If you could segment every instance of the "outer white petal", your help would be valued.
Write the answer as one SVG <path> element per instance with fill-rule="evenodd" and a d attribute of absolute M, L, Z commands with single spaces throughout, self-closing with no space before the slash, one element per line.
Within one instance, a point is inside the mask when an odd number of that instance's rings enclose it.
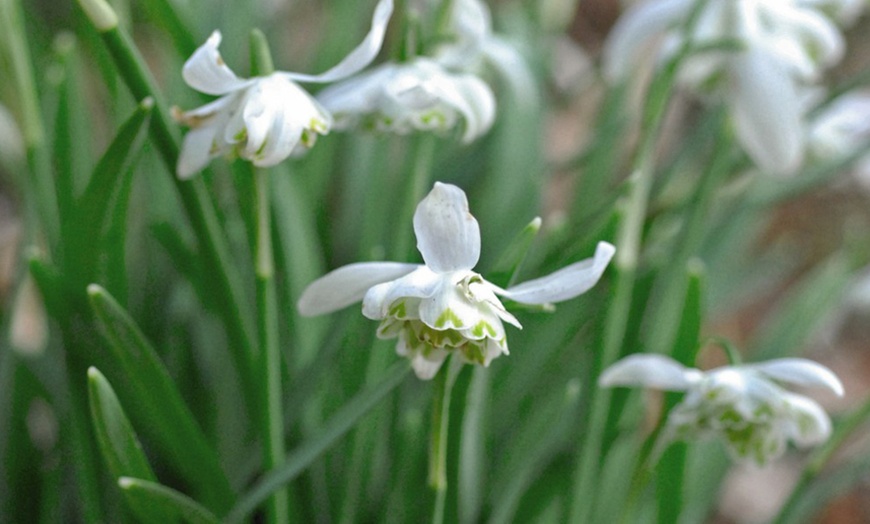
<path fill-rule="evenodd" d="M 594 257 L 572 264 L 549 275 L 520 284 L 499 292 L 504 296 L 518 302 L 533 304 L 543 304 L 564 301 L 575 297 L 587 291 L 598 282 L 615 252 L 615 247 L 607 242 L 598 242 Z"/>
<path fill-rule="evenodd" d="M 480 232 L 478 222 L 470 213 L 465 193 L 457 186 L 436 182 L 432 190 L 418 205 L 413 218 L 414 231 L 417 238 L 417 247 L 428 267 L 434 271 L 440 273 L 472 269 L 477 263 L 480 253 Z"/>
<path fill-rule="evenodd" d="M 654 39 L 675 26 L 689 11 L 690 7 L 694 4 L 694 0 L 648 0 L 632 7 L 621 16 L 608 37 L 602 52 L 602 60 L 605 76 L 612 81 L 616 81 L 629 75 L 636 67 L 643 53 L 647 52 Z"/>
<path fill-rule="evenodd" d="M 324 83 L 333 82 L 355 74 L 370 64 L 376 57 L 382 45 L 389 20 L 393 11 L 393 0 L 380 0 L 375 9 L 370 30 L 362 42 L 338 64 L 324 73 L 317 75 L 309 75 L 297 73 L 284 73 L 288 78 L 299 81 L 308 82 Z"/>
<path fill-rule="evenodd" d="M 182 69 L 182 75 L 186 83 L 191 87 L 203 93 L 214 95 L 222 95 L 239 89 L 249 84 L 251 80 L 240 79 L 224 62 L 218 50 L 221 39 L 221 33 L 216 30 L 210 36 L 204 44 L 198 48 L 185 63 Z"/>
<path fill-rule="evenodd" d="M 813 446 L 825 442 L 831 434 L 832 428 L 830 419 L 822 407 L 814 401 L 804 396 L 791 393 L 785 393 L 784 398 L 791 411 L 781 420 L 789 435 L 798 446 Z"/>
<path fill-rule="evenodd" d="M 404 298 L 427 298 L 436 293 L 441 283 L 443 276 L 434 272 L 426 266 L 416 265 L 413 271 L 393 281 L 385 282 L 374 286 L 364 294 L 362 312 L 368 319 L 379 320 L 386 317 L 392 304 L 397 300 Z"/>
<path fill-rule="evenodd" d="M 483 53 L 487 60 L 499 73 L 505 79 L 512 90 L 516 101 L 522 104 L 534 105 L 534 101 L 538 95 L 534 75 L 523 57 L 514 45 L 500 38 L 494 36 L 484 41 Z"/>
<path fill-rule="evenodd" d="M 471 75 L 452 76 L 442 75 L 431 79 L 437 96 L 458 110 L 463 116 L 465 120 L 465 131 L 462 138 L 463 143 L 469 143 L 489 129 L 494 121 L 496 105 L 495 98 L 491 90 L 487 84 L 475 76 Z"/>
<path fill-rule="evenodd" d="M 372 286 L 407 275 L 419 267 L 418 265 L 389 262 L 369 262 L 352 264 L 336 269 L 311 283 L 303 292 L 297 304 L 297 309 L 302 316 L 313 316 L 338 310 L 363 299 L 364 295 Z"/>
<path fill-rule="evenodd" d="M 656 354 L 635 354 L 622 359 L 604 370 L 599 378 L 598 383 L 599 387 L 630 386 L 641 386 L 670 391 L 684 391 L 704 378 L 703 372 L 693 368 L 688 368 L 668 357 Z"/>
<path fill-rule="evenodd" d="M 824 387 L 829 389 L 837 395 L 841 397 L 844 393 L 843 385 L 836 375 L 828 368 L 811 360 L 798 358 L 784 358 L 761 363 L 753 364 L 747 366 L 777 381 L 807 387 Z"/>
<path fill-rule="evenodd" d="M 799 167 L 803 159 L 804 133 L 800 100 L 794 80 L 781 63 L 760 52 L 748 50 L 734 57 L 732 70 L 734 83 L 731 95 L 731 112 L 738 139 L 751 158 L 763 169 L 773 174 L 791 174 Z"/>
<path fill-rule="evenodd" d="M 218 129 L 217 124 L 211 124 L 190 130 L 184 137 L 176 168 L 176 174 L 180 179 L 185 180 L 190 178 L 204 168 L 208 163 L 212 157 L 219 153 L 215 147 L 215 140 Z"/>

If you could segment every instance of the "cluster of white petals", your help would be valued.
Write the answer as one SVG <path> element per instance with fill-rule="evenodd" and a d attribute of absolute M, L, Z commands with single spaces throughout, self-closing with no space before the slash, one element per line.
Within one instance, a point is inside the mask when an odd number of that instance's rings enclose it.
<path fill-rule="evenodd" d="M 320 75 L 310 75 L 280 71 L 264 76 L 247 79 L 240 78 L 225 64 L 217 49 L 222 37 L 217 30 L 186 62 L 182 71 L 183 78 L 189 86 L 205 94 L 220 96 L 217 100 L 191 111 L 175 111 L 175 119 L 191 128 L 184 139 L 177 168 L 179 178 L 188 178 L 204 168 L 212 158 L 221 155 L 237 155 L 263 168 L 281 162 L 297 150 L 311 147 L 319 134 L 327 134 L 332 124 L 332 116 L 296 82 L 326 83 L 337 81 L 357 73 L 373 61 L 382 45 L 387 25 L 393 10 L 393 0 L 380 0 L 374 12 L 371 29 L 361 44 L 333 68 Z"/>
<path fill-rule="evenodd" d="M 403 63 L 387 63 L 323 90 L 316 98 L 334 117 L 334 128 L 340 130 L 360 127 L 399 134 L 406 134 L 416 130 L 446 132 L 455 128 L 458 121 L 464 122 L 463 141 L 467 143 L 477 138 L 490 128 L 495 118 L 495 99 L 489 87 L 476 76 L 465 73 L 452 73 L 434 60 L 424 57 L 419 57 Z"/>
<path fill-rule="evenodd" d="M 335 116 L 334 129 L 363 128 L 402 134 L 418 131 L 432 131 L 445 133 L 463 123 L 462 141 L 468 143 L 485 134 L 491 127 L 495 118 L 496 102 L 492 90 L 479 76 L 483 65 L 488 64 L 498 70 L 515 90 L 518 100 L 525 100 L 534 95 L 534 84 L 527 66 L 513 46 L 493 34 L 490 13 L 486 5 L 479 0 L 454 0 L 446 29 L 450 39 L 436 47 L 431 56 L 418 56 L 401 63 L 389 63 L 330 87 L 318 94 L 318 101 Z"/>
<path fill-rule="evenodd" d="M 336 269 L 309 285 L 299 299 L 298 308 L 302 315 L 311 316 L 332 312 L 362 300 L 362 312 L 368 318 L 380 321 L 378 336 L 385 339 L 398 338 L 397 353 L 410 359 L 417 376 L 422 379 L 430 379 L 435 375 L 448 355 L 454 352 L 466 362 L 487 366 L 493 358 L 509 352 L 503 322 L 521 327 L 516 318 L 505 309 L 498 296 L 528 304 L 547 304 L 571 299 L 585 292 L 597 283 L 616 250 L 607 242 L 599 242 L 594 257 L 573 264 L 547 276 L 504 289 L 489 282 L 473 270 L 479 258 L 481 245 L 478 222 L 470 213 L 465 193 L 456 186 L 436 182 L 430 193 L 418 204 L 413 221 L 417 245 L 425 264 L 407 264 L 391 262 L 356 263 Z"/>
<path fill-rule="evenodd" d="M 618 22 L 610 36 L 604 50 L 605 74 L 614 80 L 627 77 L 636 68 L 650 49 L 659 49 L 662 56 L 669 56 L 682 46 L 686 39 L 697 46 L 737 42 L 741 48 L 702 52 L 689 58 L 679 72 L 679 81 L 699 93 L 715 92 L 726 99 L 738 140 L 747 153 L 760 168 L 776 175 L 793 173 L 803 162 L 805 139 L 802 99 L 805 91 L 818 81 L 824 69 L 839 61 L 844 51 L 844 39 L 839 29 L 822 8 L 828 3 L 837 7 L 841 3 L 803 0 L 702 0 L 699 15 L 688 32 L 685 24 L 699 0 L 649 0 L 632 6 Z"/>
<path fill-rule="evenodd" d="M 870 91 L 855 91 L 843 95 L 834 100 L 811 120 L 809 132 L 809 149 L 814 156 L 821 159 L 838 158 L 853 154 L 870 143 Z M 857 180 L 870 191 L 870 153 L 859 158 L 853 170 Z"/>
<path fill-rule="evenodd" d="M 628 356 L 605 370 L 598 381 L 601 387 L 626 386 L 640 386 L 669 391 L 686 391 L 683 400 L 671 410 L 666 425 L 669 437 L 684 440 L 711 436 L 722 438 L 734 459 L 762 465 L 781 456 L 789 440 L 801 447 L 818 445 L 828 439 L 831 432 L 831 422 L 824 409 L 808 397 L 787 391 L 780 384 L 826 388 L 839 396 L 843 396 L 843 385 L 831 370 L 810 360 L 795 358 L 785 358 L 754 364 L 720 367 L 706 372 L 686 367 L 667 357 L 649 354 Z"/>

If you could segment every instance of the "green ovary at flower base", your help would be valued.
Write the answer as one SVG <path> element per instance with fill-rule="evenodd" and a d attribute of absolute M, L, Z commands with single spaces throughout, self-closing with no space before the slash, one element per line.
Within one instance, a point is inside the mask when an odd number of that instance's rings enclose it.
<path fill-rule="evenodd" d="M 508 352 L 503 321 L 521 328 L 520 322 L 500 303 L 499 295 L 520 303 L 543 304 L 567 300 L 587 291 L 599 280 L 615 251 L 613 246 L 605 242 L 598 243 L 594 257 L 575 263 L 547 276 L 505 289 L 494 285 L 472 270 L 480 255 L 480 233 L 476 219 L 470 214 L 464 192 L 456 186 L 438 183 L 418 206 L 414 218 L 414 228 L 425 265 L 385 262 L 359 263 L 337 269 L 309 285 L 299 300 L 298 307 L 303 315 L 315 315 L 330 312 L 362 300 L 364 317 L 380 322 L 377 334 L 382 339 L 398 338 L 396 352 L 410 359 L 417 376 L 422 379 L 433 378 L 450 352 L 456 352 L 465 362 L 487 366 L 495 358 Z"/>

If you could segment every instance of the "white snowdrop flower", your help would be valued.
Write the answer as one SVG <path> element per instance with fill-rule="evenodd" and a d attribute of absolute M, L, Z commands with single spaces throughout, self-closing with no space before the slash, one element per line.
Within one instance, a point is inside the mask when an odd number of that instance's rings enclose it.
<path fill-rule="evenodd" d="M 868 0 L 796 0 L 799 5 L 815 8 L 821 11 L 844 27 L 848 27 L 854 24 L 868 7 Z"/>
<path fill-rule="evenodd" d="M 544 304 L 568 300 L 585 292 L 598 282 L 616 249 L 606 242 L 599 242 L 594 257 L 570 265 L 547 276 L 504 289 L 489 282 L 473 270 L 479 258 L 481 245 L 478 222 L 470 213 L 465 193 L 456 186 L 436 182 L 430 193 L 418 204 L 413 221 L 418 247 L 425 263 L 421 265 L 390 262 L 356 263 L 336 269 L 312 283 L 304 291 L 298 303 L 300 314 L 307 316 L 329 313 L 361 300 L 363 316 L 380 322 L 377 334 L 382 339 L 398 338 L 397 353 L 410 359 L 417 376 L 422 379 L 432 379 L 449 353 L 457 353 L 465 362 L 488 366 L 492 359 L 509 352 L 503 321 L 521 328 L 517 319 L 504 308 L 498 296 L 525 304 Z"/>
<path fill-rule="evenodd" d="M 771 174 L 791 174 L 802 164 L 804 149 L 804 124 L 800 99 L 808 85 L 818 80 L 825 69 L 841 59 L 845 47 L 843 37 L 836 25 L 819 10 L 800 0 L 709 0 L 705 2 L 690 34 L 686 35 L 683 27 L 697 0 L 652 0 L 633 5 L 617 23 L 606 44 L 603 53 L 605 75 L 614 80 L 625 78 L 636 68 L 650 48 L 658 48 L 662 56 L 671 56 L 688 37 L 696 46 L 736 40 L 742 47 L 738 50 L 709 51 L 692 57 L 683 64 L 678 76 L 679 82 L 701 93 L 715 92 L 726 100 L 739 142 L 756 164 Z"/>
<path fill-rule="evenodd" d="M 816 157 L 825 159 L 843 157 L 854 153 L 870 141 L 870 91 L 854 91 L 841 96 L 834 100 L 815 117 L 810 124 L 808 140 L 811 153 Z M 853 173 L 860 184 L 870 191 L 870 153 L 859 159 L 853 168 Z"/>
<path fill-rule="evenodd" d="M 318 134 L 327 134 L 332 123 L 331 117 L 312 96 L 295 82 L 327 83 L 343 79 L 361 70 L 374 60 L 381 47 L 388 22 L 393 10 L 393 0 L 380 0 L 375 10 L 370 31 L 361 44 L 334 67 L 318 76 L 279 71 L 265 76 L 246 79 L 239 78 L 224 62 L 218 51 L 221 38 L 220 32 L 215 31 L 202 46 L 197 49 L 184 65 L 181 75 L 189 86 L 205 94 L 221 96 L 217 100 L 191 111 L 174 110 L 175 119 L 191 128 L 184 139 L 176 172 L 180 178 L 189 178 L 206 166 L 211 158 L 221 155 L 237 154 L 261 167 L 272 166 L 284 160 L 295 151 L 313 146 Z"/>
<path fill-rule="evenodd" d="M 523 102 L 537 95 L 533 76 L 526 62 L 515 45 L 493 32 L 491 12 L 482 0 L 454 0 L 448 24 L 448 31 L 453 40 L 438 47 L 433 54 L 434 58 L 447 67 L 459 71 L 478 73 L 484 63 L 494 68 L 513 90 L 518 101 Z"/>
<path fill-rule="evenodd" d="M 402 63 L 388 63 L 329 87 L 318 94 L 317 101 L 333 115 L 335 129 L 346 129 L 360 126 L 377 130 L 403 134 L 416 130 L 445 132 L 454 128 L 461 119 L 464 123 L 463 142 L 469 142 L 485 133 L 491 126 L 495 117 L 495 100 L 489 86 L 472 74 L 451 73 L 438 63 L 426 57 L 417 57 L 411 61 Z"/>
<path fill-rule="evenodd" d="M 738 460 L 763 465 L 782 455 L 789 440 L 801 448 L 823 443 L 831 434 L 831 422 L 824 410 L 810 398 L 784 390 L 781 384 L 827 388 L 839 396 L 843 396 L 843 385 L 831 370 L 813 361 L 797 358 L 783 358 L 762 363 L 721 367 L 705 372 L 684 366 L 665 356 L 650 354 L 638 354 L 624 358 L 604 371 L 598 381 L 601 387 L 640 386 L 670 391 L 686 391 L 683 400 L 673 408 L 666 423 L 667 434 L 674 439 L 691 439 L 712 436 L 721 438 L 732 456 Z"/>

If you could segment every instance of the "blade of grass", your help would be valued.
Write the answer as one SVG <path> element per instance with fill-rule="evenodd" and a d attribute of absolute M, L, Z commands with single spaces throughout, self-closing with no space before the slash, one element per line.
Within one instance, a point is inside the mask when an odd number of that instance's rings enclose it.
<path fill-rule="evenodd" d="M 215 452 L 186 405 L 156 352 L 124 309 L 103 288 L 92 284 L 87 290 L 98 327 L 108 343 L 112 358 L 125 380 L 119 383 L 124 397 L 141 409 L 141 424 L 163 452 L 168 455 L 169 462 L 197 491 L 209 507 L 220 513 L 227 511 L 235 498 Z"/>
<path fill-rule="evenodd" d="M 138 505 L 147 509 L 147 521 L 156 523 L 175 522 L 181 521 L 190 524 L 217 524 L 221 521 L 208 510 L 183 494 L 153 481 L 125 476 L 118 479 L 118 484 L 125 494 L 128 500 L 133 500 Z"/>
<path fill-rule="evenodd" d="M 284 464 L 278 469 L 269 472 L 241 497 L 236 505 L 224 520 L 228 523 L 239 523 L 254 510 L 275 491 L 293 480 L 303 471 L 322 453 L 334 444 L 355 425 L 390 392 L 400 384 L 410 371 L 408 362 L 399 362 L 387 371 L 381 381 L 360 393 L 340 408 L 324 425 L 318 432 L 301 444 L 289 454 Z"/>

